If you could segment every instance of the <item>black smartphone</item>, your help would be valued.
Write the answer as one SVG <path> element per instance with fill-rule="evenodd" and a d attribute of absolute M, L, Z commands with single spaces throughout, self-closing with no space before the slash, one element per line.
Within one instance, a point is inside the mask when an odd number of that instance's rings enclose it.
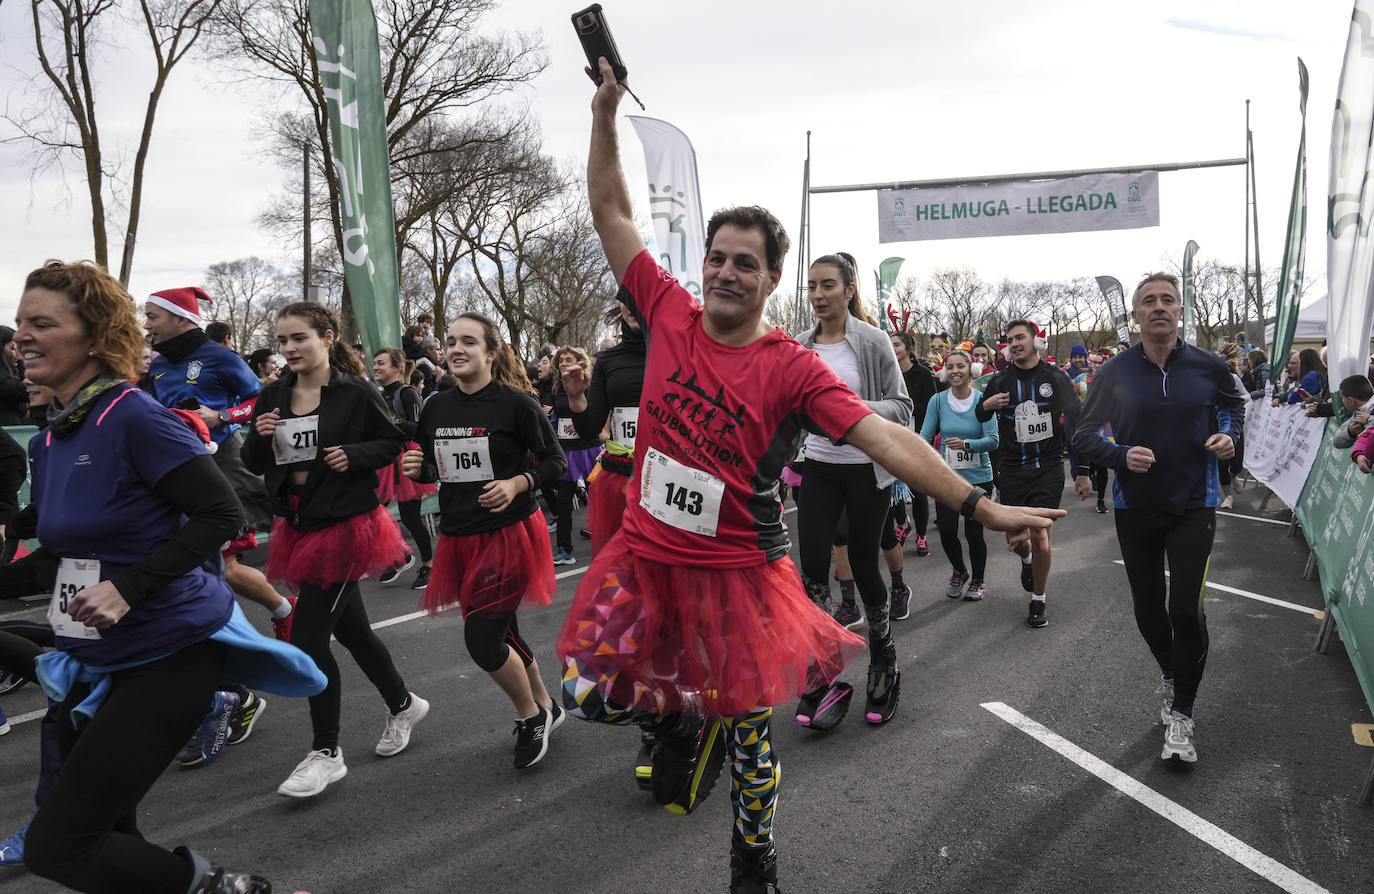
<path fill-rule="evenodd" d="M 627 72 L 610 31 L 600 4 L 596 3 L 573 14 L 571 19 L 585 53 L 597 85 L 601 84 L 603 79 L 600 73 L 598 61 L 599 57 L 605 57 L 611 66 L 617 82 L 623 82 L 627 76 Z"/>
<path fill-rule="evenodd" d="M 175 408 L 185 410 L 197 410 L 202 406 L 195 397 L 187 397 L 177 401 Z"/>

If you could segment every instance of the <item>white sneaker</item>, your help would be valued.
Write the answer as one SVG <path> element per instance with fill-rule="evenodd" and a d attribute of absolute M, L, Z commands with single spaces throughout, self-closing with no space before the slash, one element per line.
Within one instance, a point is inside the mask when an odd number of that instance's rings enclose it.
<path fill-rule="evenodd" d="M 1156 694 L 1162 697 L 1162 704 L 1159 710 L 1160 723 L 1166 726 L 1170 723 L 1174 693 L 1174 683 L 1172 679 L 1162 679 L 1159 687 L 1155 690 Z"/>
<path fill-rule="evenodd" d="M 1185 762 L 1191 763 L 1197 761 L 1197 753 L 1193 742 L 1194 730 L 1194 722 L 1192 718 L 1175 711 L 1171 713 L 1169 724 L 1166 730 L 1161 758 L 1165 760 L 1176 757 Z"/>
<path fill-rule="evenodd" d="M 302 798 L 312 797 L 322 792 L 328 785 L 341 779 L 348 773 L 344 763 L 341 749 L 336 748 L 332 754 L 326 749 L 311 751 L 286 780 L 277 789 L 277 794 L 289 797 Z"/>
<path fill-rule="evenodd" d="M 1229 510 L 1233 508 L 1233 499 L 1228 493 L 1220 503 L 1218 507 L 1220 509 Z"/>
<path fill-rule="evenodd" d="M 404 750 L 408 745 L 413 727 L 426 717 L 430 706 L 428 702 L 413 693 L 409 693 L 411 703 L 409 707 L 397 714 L 388 716 L 384 732 L 375 750 L 376 755 L 386 757 L 393 756 Z"/>

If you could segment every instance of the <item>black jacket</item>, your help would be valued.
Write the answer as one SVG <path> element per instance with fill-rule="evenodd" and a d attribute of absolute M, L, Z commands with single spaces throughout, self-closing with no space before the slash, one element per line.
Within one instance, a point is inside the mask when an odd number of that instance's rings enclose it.
<path fill-rule="evenodd" d="M 255 424 L 258 416 L 284 407 L 290 416 L 291 390 L 298 377 L 290 371 L 264 387 L 257 400 L 252 421 L 245 428 L 242 462 L 252 472 L 263 475 L 275 512 L 301 531 L 321 530 L 347 518 L 368 512 L 380 504 L 375 492 L 379 482 L 375 471 L 389 465 L 404 449 L 404 438 L 377 388 L 365 380 L 333 369 L 328 384 L 321 388 L 319 443 L 321 448 L 342 445 L 349 460 L 349 471 L 337 473 L 318 457 L 310 466 L 305 484 L 299 489 L 300 503 L 294 511 L 289 504 L 290 467 L 276 465 L 271 439 L 258 435 Z"/>

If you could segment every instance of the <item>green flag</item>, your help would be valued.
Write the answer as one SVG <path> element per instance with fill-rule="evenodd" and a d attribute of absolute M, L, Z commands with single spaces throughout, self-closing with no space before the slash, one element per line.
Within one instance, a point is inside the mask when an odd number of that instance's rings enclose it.
<path fill-rule="evenodd" d="M 1185 247 L 1183 266 L 1182 285 L 1182 299 L 1184 304 L 1183 339 L 1187 344 L 1196 345 L 1197 340 L 1195 304 L 1196 300 L 1193 269 L 1193 263 L 1194 257 L 1199 247 L 1195 241 L 1189 240 Z"/>
<path fill-rule="evenodd" d="M 878 274 L 878 317 L 883 329 L 887 330 L 888 310 L 891 293 L 897 279 L 899 270 L 905 259 L 891 256 L 880 264 Z"/>
<path fill-rule="evenodd" d="M 338 176 L 343 243 L 340 247 L 355 319 L 364 348 L 369 356 L 380 347 L 401 347 L 399 291 L 387 137 L 376 18 L 370 0 L 310 0 L 312 44 L 327 105 L 328 127 L 333 154 L 332 165 Z"/>
<path fill-rule="evenodd" d="M 1299 57 L 1300 117 L 1302 121 L 1295 174 L 1288 216 L 1286 239 L 1278 289 L 1274 338 L 1270 358 L 1276 365 L 1287 360 L 1296 328 L 1305 258 L 1305 241 L 1307 210 L 1305 151 L 1305 109 L 1308 93 L 1308 74 L 1304 64 Z"/>

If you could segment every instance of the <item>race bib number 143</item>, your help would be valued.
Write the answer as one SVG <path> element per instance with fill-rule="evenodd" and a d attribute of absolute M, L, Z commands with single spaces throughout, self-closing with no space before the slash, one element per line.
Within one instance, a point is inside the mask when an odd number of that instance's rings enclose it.
<path fill-rule="evenodd" d="M 724 492 L 724 483 L 708 473 L 688 467 L 651 448 L 645 456 L 642 467 L 640 506 L 660 521 L 683 530 L 711 537 L 716 537 L 719 514 Z"/>

